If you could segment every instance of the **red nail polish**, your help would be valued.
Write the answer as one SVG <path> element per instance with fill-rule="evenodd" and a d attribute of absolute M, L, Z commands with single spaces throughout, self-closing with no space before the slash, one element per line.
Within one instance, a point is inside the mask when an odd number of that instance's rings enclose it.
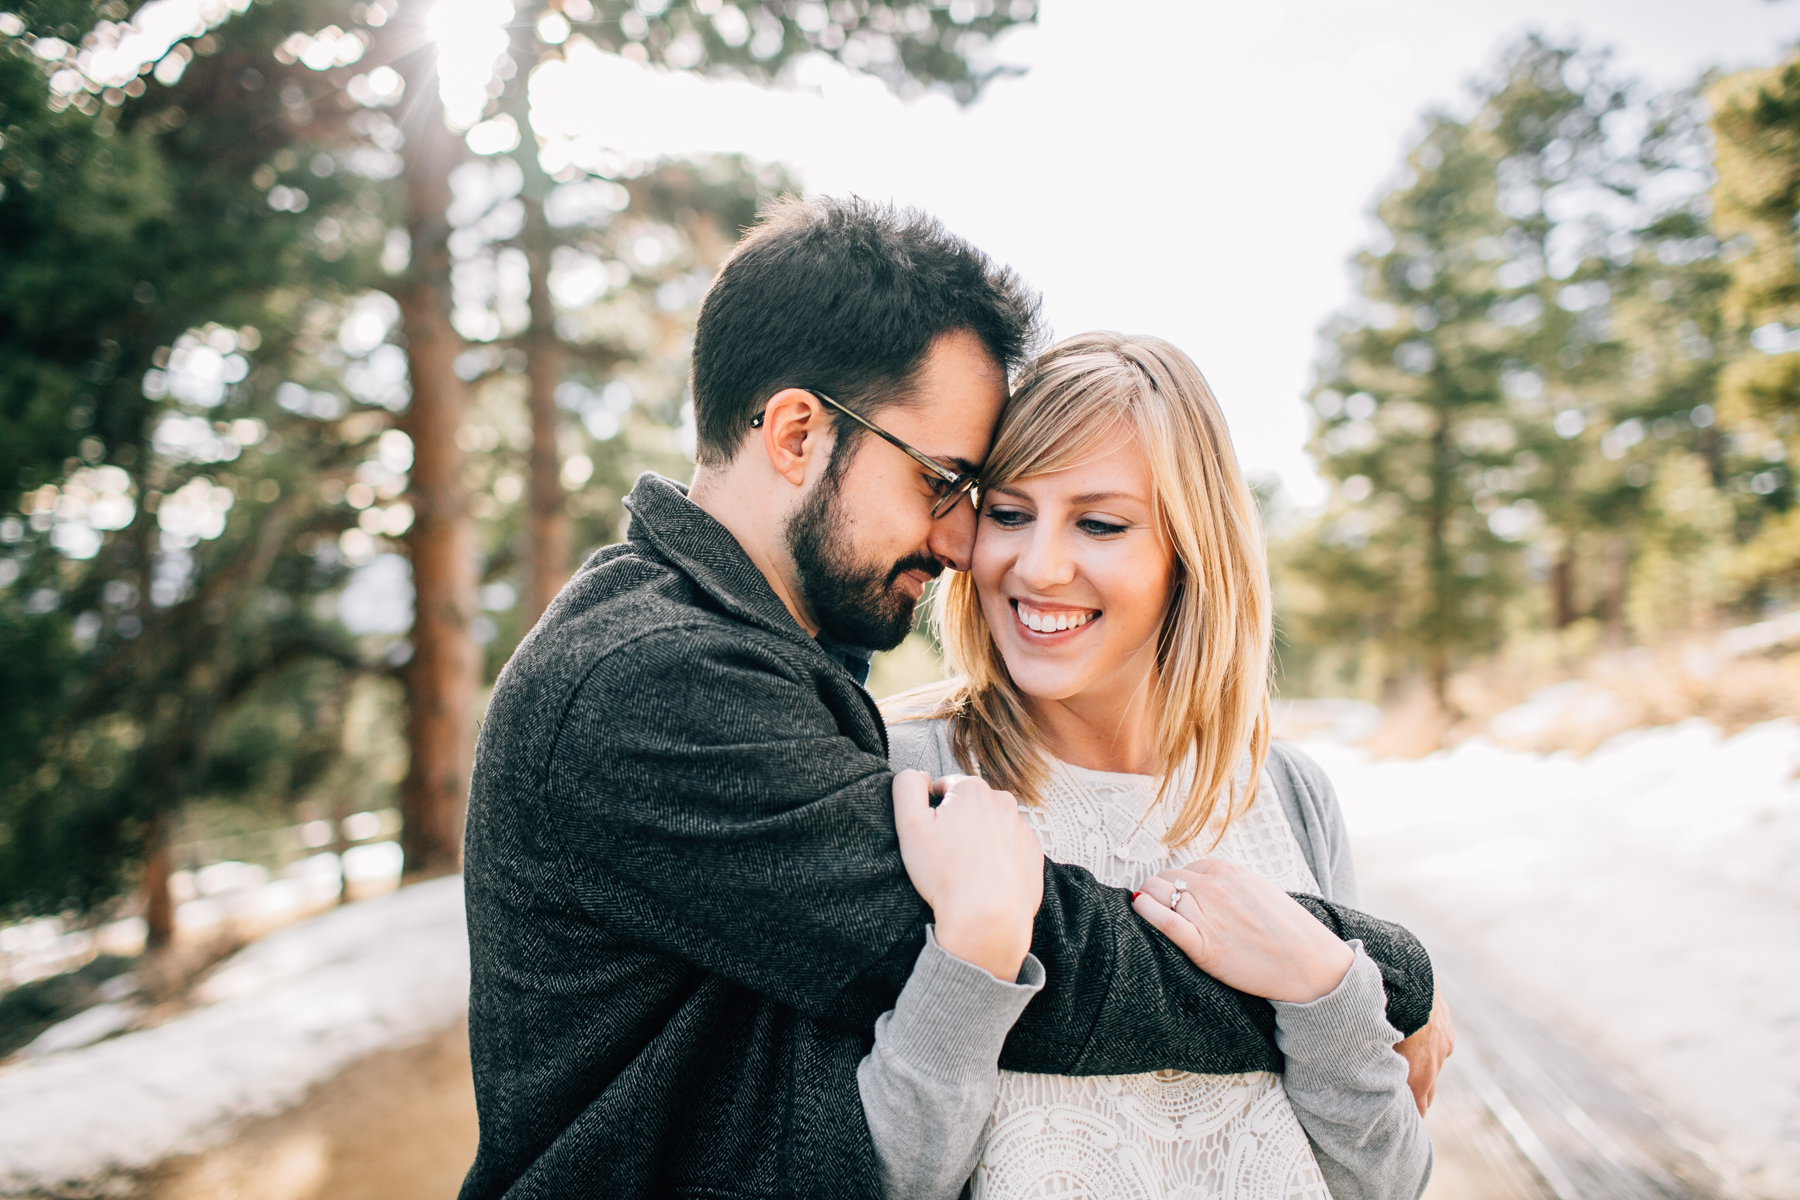
<path fill-rule="evenodd" d="M 1133 892 L 1131 895 L 1131 900 L 1134 902 L 1143 893 L 1139 892 Z"/>

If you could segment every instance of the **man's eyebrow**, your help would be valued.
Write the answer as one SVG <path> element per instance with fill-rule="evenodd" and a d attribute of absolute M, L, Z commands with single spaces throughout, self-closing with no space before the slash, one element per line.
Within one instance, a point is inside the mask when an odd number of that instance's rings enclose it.
<path fill-rule="evenodd" d="M 961 474 L 979 474 L 982 465 L 957 456 L 932 456 L 934 460 L 950 467 Z"/>

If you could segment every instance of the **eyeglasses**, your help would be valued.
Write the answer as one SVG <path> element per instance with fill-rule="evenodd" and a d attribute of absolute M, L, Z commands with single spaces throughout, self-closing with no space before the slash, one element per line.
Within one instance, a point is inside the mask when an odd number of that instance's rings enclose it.
<path fill-rule="evenodd" d="M 931 512 L 934 521 L 951 511 L 964 496 L 977 492 L 979 475 L 975 472 L 956 472 L 936 461 L 824 393 L 810 388 L 804 390 L 823 403 L 850 418 L 911 457 L 935 476 L 943 488 Z M 764 417 L 760 414 L 751 421 L 752 428 L 761 428 Z"/>

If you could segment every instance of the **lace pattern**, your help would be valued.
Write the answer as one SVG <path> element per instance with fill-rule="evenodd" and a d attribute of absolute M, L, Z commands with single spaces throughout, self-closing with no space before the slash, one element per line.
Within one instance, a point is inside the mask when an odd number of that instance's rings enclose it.
<path fill-rule="evenodd" d="M 1326 1200 L 1331 1198 L 1278 1075 L 1264 1072 L 1224 1076 L 1167 1071 L 1125 1076 L 1066 1077 L 1004 1072 L 972 1188 L 976 1200 Z M 1156 807 L 1154 780 L 1144 776 L 1110 774 L 1058 763 L 1041 807 L 1024 811 L 1050 858 L 1086 868 L 1108 885 L 1136 888 L 1150 875 L 1204 855 L 1241 863 L 1288 890 L 1319 891 L 1267 777 L 1260 778 L 1254 801 L 1217 839 L 1217 820 L 1194 841 L 1172 851 L 1158 840 L 1185 792 L 1176 787 L 1170 800 Z"/>

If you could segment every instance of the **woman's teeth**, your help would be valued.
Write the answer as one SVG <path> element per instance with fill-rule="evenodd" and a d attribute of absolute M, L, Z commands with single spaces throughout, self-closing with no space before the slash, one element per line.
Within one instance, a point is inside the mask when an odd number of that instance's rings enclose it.
<path fill-rule="evenodd" d="M 1097 614 L 1090 612 L 1078 612 L 1038 613 L 1020 604 L 1017 609 L 1021 622 L 1031 629 L 1038 632 L 1055 632 L 1078 628 L 1086 624 Z"/>

